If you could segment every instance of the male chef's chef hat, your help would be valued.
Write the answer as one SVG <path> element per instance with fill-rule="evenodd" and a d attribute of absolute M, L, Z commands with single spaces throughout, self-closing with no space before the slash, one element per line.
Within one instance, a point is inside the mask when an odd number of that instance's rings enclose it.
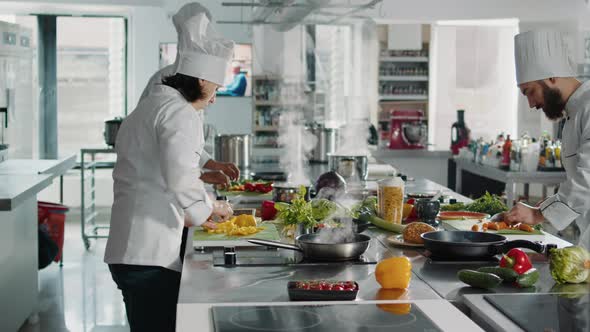
<path fill-rule="evenodd" d="M 215 83 L 219 85 L 223 85 L 227 68 L 230 60 L 233 54 L 234 42 L 223 38 L 215 29 L 205 10 L 191 17 L 179 26 L 178 62 L 176 72 L 186 75 L 203 79 Z"/>
<path fill-rule="evenodd" d="M 565 35 L 556 31 L 530 31 L 519 34 L 515 36 L 515 55 L 517 84 L 519 85 L 523 83 L 556 77 L 575 77 L 574 65 L 568 48 L 565 39 Z"/>

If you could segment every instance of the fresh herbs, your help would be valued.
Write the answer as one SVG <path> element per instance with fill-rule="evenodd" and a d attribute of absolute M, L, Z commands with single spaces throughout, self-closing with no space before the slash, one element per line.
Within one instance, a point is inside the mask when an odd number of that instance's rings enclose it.
<path fill-rule="evenodd" d="M 281 221 L 286 225 L 293 225 L 302 224 L 306 227 L 315 227 L 317 223 L 313 213 L 312 204 L 304 199 L 306 192 L 306 188 L 302 185 L 298 192 L 291 201 L 291 204 L 283 203 L 275 203 L 275 208 L 277 211 L 277 219 Z"/>
<path fill-rule="evenodd" d="M 499 196 L 489 194 L 487 191 L 484 195 L 470 203 L 471 204 L 458 203 L 446 205 L 441 207 L 441 211 L 466 211 L 484 213 L 488 214 L 493 215 L 497 213 L 508 211 L 507 206 L 503 202 Z"/>

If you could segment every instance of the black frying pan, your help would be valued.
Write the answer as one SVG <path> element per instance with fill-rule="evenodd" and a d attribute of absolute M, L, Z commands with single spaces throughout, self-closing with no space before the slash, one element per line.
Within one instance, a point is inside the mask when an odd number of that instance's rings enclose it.
<path fill-rule="evenodd" d="M 472 258 L 477 259 L 485 259 L 500 254 L 505 253 L 513 248 L 525 248 L 533 250 L 539 253 L 543 253 L 548 254 L 549 249 L 555 245 L 544 245 L 540 243 L 526 240 L 518 240 L 508 241 L 506 237 L 501 235 L 491 233 L 467 231 L 434 231 L 421 234 L 421 237 L 424 241 L 425 249 L 431 252 L 431 257 L 437 258 L 458 259 Z"/>

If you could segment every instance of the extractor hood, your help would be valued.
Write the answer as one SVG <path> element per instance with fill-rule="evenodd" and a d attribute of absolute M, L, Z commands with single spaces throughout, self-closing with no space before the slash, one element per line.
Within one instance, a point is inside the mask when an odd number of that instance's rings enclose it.
<path fill-rule="evenodd" d="M 230 21 L 217 21 L 218 24 L 241 24 L 264 25 L 272 25 L 277 31 L 287 31 L 300 24 L 335 24 L 344 18 L 353 17 L 364 10 L 372 8 L 383 0 L 270 0 L 244 1 L 234 2 L 223 2 L 222 5 L 226 7 L 248 7 L 252 9 L 252 19 L 247 21 L 242 20 Z"/>

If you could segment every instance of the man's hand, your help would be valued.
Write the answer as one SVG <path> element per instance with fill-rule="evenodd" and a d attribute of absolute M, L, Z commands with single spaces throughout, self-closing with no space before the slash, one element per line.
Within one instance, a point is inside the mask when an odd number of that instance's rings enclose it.
<path fill-rule="evenodd" d="M 226 162 L 219 162 L 212 159 L 203 165 L 203 168 L 222 172 L 226 175 L 233 181 L 239 180 L 240 172 L 235 164 Z"/>
<path fill-rule="evenodd" d="M 522 223 L 532 225 L 541 224 L 544 220 L 543 216 L 538 208 L 532 207 L 523 203 L 519 202 L 509 211 L 504 214 L 505 220 L 510 223 Z"/>
<path fill-rule="evenodd" d="M 230 184 L 230 177 L 225 174 L 221 171 L 213 171 L 209 172 L 206 172 L 202 174 L 200 178 L 203 182 L 219 186 L 222 188 L 226 188 L 231 185 Z"/>

